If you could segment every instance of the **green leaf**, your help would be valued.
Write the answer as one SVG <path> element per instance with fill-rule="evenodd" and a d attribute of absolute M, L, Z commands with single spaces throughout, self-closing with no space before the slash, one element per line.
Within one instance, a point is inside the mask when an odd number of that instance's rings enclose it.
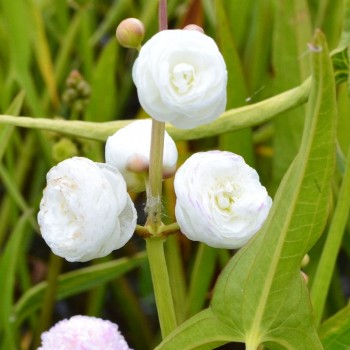
<path fill-rule="evenodd" d="M 348 350 L 350 346 L 350 303 L 346 307 L 341 310 L 336 314 L 323 323 L 319 329 L 319 335 L 325 350 Z"/>
<path fill-rule="evenodd" d="M 348 81 L 348 92 L 350 96 L 350 80 L 349 76 L 350 68 L 349 64 L 350 56 L 350 0 L 345 0 L 344 5 L 344 22 L 342 34 L 337 48 L 332 51 L 332 56 L 335 73 L 336 81 L 338 85 L 344 81 Z"/>
<path fill-rule="evenodd" d="M 234 18 L 234 21 L 231 21 L 230 25 L 232 29 L 232 34 L 234 35 L 234 39 L 237 45 L 238 50 L 241 52 L 242 48 L 246 46 L 248 28 L 250 28 L 250 24 L 252 8 L 255 4 L 253 4 L 253 0 L 239 1 L 241 0 L 225 0 L 221 2 L 223 2 L 225 6 L 227 13 L 227 18 Z"/>
<path fill-rule="evenodd" d="M 3 1 L 2 4 L 8 32 L 11 33 L 10 49 L 11 51 L 11 60 L 17 81 L 26 93 L 30 106 L 35 114 L 42 115 L 42 109 L 40 105 L 32 74 L 30 71 L 30 67 L 32 52 L 30 32 L 30 22 L 28 7 L 28 3 L 22 0 L 14 2 L 10 1 Z"/>
<path fill-rule="evenodd" d="M 16 72 L 19 73 L 26 69 L 30 65 L 31 51 L 30 29 L 29 31 L 30 24 L 28 16 L 27 4 L 22 0 L 20 0 L 15 2 L 11 1 L 2 1 L 3 16 L 6 20 L 7 28 L 8 33 L 11 33 L 11 58 L 13 63 L 15 67 Z"/>
<path fill-rule="evenodd" d="M 307 44 L 310 40 L 312 36 L 307 0 L 292 0 L 285 2 L 274 0 L 275 16 L 273 64 L 276 77 L 275 79 L 276 91 L 282 91 L 299 84 L 310 75 L 309 62 L 309 58 L 307 54 Z M 273 172 L 273 187 L 276 188 L 299 150 L 305 116 L 305 109 L 301 107 L 285 114 L 280 118 L 274 121 L 275 130 L 274 145 Z"/>
<path fill-rule="evenodd" d="M 338 195 L 337 202 L 328 232 L 327 237 L 317 269 L 313 281 L 311 291 L 311 297 L 312 303 L 315 309 L 315 313 L 316 325 L 321 322 L 326 300 L 328 293 L 337 258 L 341 245 L 346 225 L 348 220 L 350 207 L 350 148 L 349 146 L 345 167 L 345 171 Z"/>
<path fill-rule="evenodd" d="M 16 340 L 15 330 L 11 323 L 12 317 L 12 311 L 15 286 L 15 280 L 17 265 L 20 259 L 20 255 L 23 254 L 21 247 L 25 238 L 26 230 L 25 230 L 28 220 L 28 214 L 25 214 L 20 218 L 9 239 L 4 250 L 4 252 L 0 261 L 0 298 L 2 305 L 0 309 L 0 339 L 5 342 L 2 344 L 11 344 L 13 345 L 7 348 L 15 348 Z"/>
<path fill-rule="evenodd" d="M 110 29 L 114 28 L 120 19 L 124 13 L 126 9 L 132 7 L 132 4 L 130 0 L 115 0 L 114 2 L 108 10 L 106 14 L 99 25 L 99 26 L 92 36 L 90 42 L 92 46 L 96 45 L 99 41 L 103 39 L 103 38 Z"/>
<path fill-rule="evenodd" d="M 221 52 L 225 60 L 228 74 L 227 91 L 227 104 L 226 108 L 232 108 L 244 105 L 247 94 L 247 90 L 244 77 L 243 70 L 234 41 L 230 28 L 227 13 L 227 7 L 224 6 L 222 2 L 215 2 L 216 13 L 217 17 L 217 27 L 218 41 Z M 242 155 L 248 164 L 253 164 L 252 134 L 250 129 L 246 128 L 237 132 L 225 133 L 219 136 L 219 145 L 220 149 L 229 151 Z"/>
<path fill-rule="evenodd" d="M 186 279 L 184 266 L 184 262 L 181 249 L 180 242 L 178 235 L 170 235 L 167 239 L 165 243 L 165 249 L 166 259 L 173 299 L 176 317 L 178 324 L 182 323 L 186 318 L 185 311 L 186 313 Z M 167 191 L 165 195 L 168 193 Z M 171 216 L 173 217 L 173 213 Z"/>
<path fill-rule="evenodd" d="M 143 253 L 131 258 L 123 258 L 109 262 L 103 263 L 89 267 L 79 269 L 79 270 L 62 274 L 58 279 L 57 300 L 59 300 L 81 293 L 118 277 L 137 267 L 144 262 L 147 257 Z M 17 326 L 19 324 L 28 316 L 40 308 L 47 285 L 47 282 L 41 282 L 27 291 L 19 300 L 16 304 L 13 311 L 13 319 Z"/>
<path fill-rule="evenodd" d="M 214 312 L 209 308 L 202 311 L 194 316 L 177 328 L 159 345 L 154 349 L 157 350 L 171 349 L 178 350 L 210 350 L 215 348 L 220 345 L 240 339 L 239 335 L 233 333 L 232 329 L 218 319 Z"/>
<path fill-rule="evenodd" d="M 343 29 L 338 47 L 334 50 L 333 54 L 334 53 L 342 51 L 350 45 L 350 0 L 344 0 L 344 14 L 343 25 Z"/>
<path fill-rule="evenodd" d="M 350 106 L 350 94 L 348 93 L 347 84 L 343 83 L 337 87 L 338 109 L 339 118 L 338 122 L 337 133 L 337 137 L 339 144 L 340 149 L 338 153 L 346 154 L 346 150 L 349 148 L 350 142 L 348 130 L 350 130 L 350 120 L 349 116 Z M 345 159 L 345 155 L 341 157 Z"/>
<path fill-rule="evenodd" d="M 58 95 L 56 83 L 54 75 L 54 69 L 48 40 L 45 29 L 44 23 L 43 16 L 38 5 L 34 0 L 30 0 L 28 3 L 29 8 L 29 12 L 31 16 L 30 21 L 33 25 L 33 30 L 35 37 L 33 41 L 34 43 L 35 51 L 37 62 L 46 85 L 49 92 L 52 103 L 56 106 L 58 105 Z"/>
<path fill-rule="evenodd" d="M 317 30 L 311 52 L 313 67 L 313 79 L 301 147 L 298 154 L 284 178 L 277 192 L 268 218 L 260 232 L 243 248 L 233 257 L 220 276 L 214 291 L 212 302 L 208 312 L 212 310 L 211 316 L 212 330 L 209 337 L 193 324 L 194 318 L 186 322 L 164 340 L 158 349 L 194 349 L 201 336 L 211 342 L 214 333 L 220 330 L 221 334 L 215 339 L 225 341 L 238 341 L 246 343 L 246 349 L 255 350 L 262 343 L 270 349 L 298 349 L 302 343 L 304 348 L 309 350 L 323 349 L 313 324 L 311 307 L 307 288 L 300 274 L 300 264 L 303 257 L 319 237 L 324 228 L 328 212 L 328 206 L 335 154 L 334 150 L 336 115 L 335 90 L 332 67 L 324 36 Z M 179 348 L 178 344 L 183 344 L 186 337 L 188 346 Z M 230 330 L 222 330 L 222 323 Z M 219 321 L 213 322 L 213 313 Z M 206 343 L 203 339 L 201 345 Z"/>
<path fill-rule="evenodd" d="M 1 161 L 5 152 L 9 141 L 12 135 L 14 128 L 12 125 L 7 125 L 4 127 L 0 128 L 0 159 Z M 22 90 L 15 98 L 7 110 L 6 113 L 11 114 L 15 116 L 19 114 L 22 107 L 25 95 L 25 94 Z"/>
<path fill-rule="evenodd" d="M 92 92 L 90 101 L 86 113 L 86 120 L 91 121 L 109 121 L 117 118 L 114 114 L 116 103 L 117 105 L 118 97 L 115 80 L 117 61 L 117 44 L 114 37 L 104 48 L 100 56 L 93 73 L 93 78 L 91 86 Z M 105 94 L 107 90 L 109 94 Z"/>
<path fill-rule="evenodd" d="M 218 250 L 205 245 L 206 244 L 201 243 L 198 248 L 195 261 L 190 280 L 190 285 L 188 293 L 187 304 L 187 317 L 191 316 L 195 314 L 201 310 L 205 304 L 206 299 L 209 292 L 209 288 L 213 277 Z M 205 275 L 203 275 L 203 271 L 206 271 Z"/>
<path fill-rule="evenodd" d="M 261 93 L 264 92 L 270 81 L 271 49 L 273 39 L 272 30 L 275 23 L 273 20 L 273 1 L 255 0 L 250 9 L 249 16 L 249 21 L 246 28 L 247 33 L 244 45 L 243 59 L 246 77 L 249 88 L 249 97 L 246 101 L 250 102 L 256 98 L 260 98 Z M 239 2 L 241 7 L 242 2 Z M 238 13 L 240 14 L 240 9 Z"/>
<path fill-rule="evenodd" d="M 343 82 L 348 80 L 350 67 L 349 63 L 349 59 L 348 48 L 346 48 L 341 51 L 335 52 L 332 57 L 333 61 L 334 72 L 336 81 L 337 84 L 341 84 Z"/>

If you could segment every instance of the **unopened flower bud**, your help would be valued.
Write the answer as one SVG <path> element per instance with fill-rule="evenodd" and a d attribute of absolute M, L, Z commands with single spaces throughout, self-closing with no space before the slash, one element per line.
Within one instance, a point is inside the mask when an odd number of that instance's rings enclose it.
<path fill-rule="evenodd" d="M 143 120 L 138 120 L 131 123 L 118 131 L 107 139 L 105 153 L 106 163 L 114 166 L 121 172 L 125 179 L 128 189 L 137 192 L 143 191 L 145 187 L 144 182 L 144 173 L 148 171 L 151 141 L 151 136 L 152 122 L 150 118 Z M 175 173 L 178 154 L 175 143 L 166 131 L 165 131 L 163 158 L 163 178 L 167 178 L 171 176 Z"/>
<path fill-rule="evenodd" d="M 307 266 L 309 264 L 310 260 L 310 257 L 307 253 L 303 258 L 301 264 L 301 268 L 303 268 Z"/>
<path fill-rule="evenodd" d="M 62 96 L 63 101 L 76 113 L 82 113 L 89 102 L 91 91 L 90 85 L 84 79 L 80 73 L 76 70 L 71 71 L 71 72 L 66 80 L 67 87 Z"/>
<path fill-rule="evenodd" d="M 304 280 L 307 285 L 309 281 L 309 278 L 307 274 L 302 271 L 301 270 L 301 275 Z"/>
<path fill-rule="evenodd" d="M 81 80 L 78 84 L 76 88 L 77 91 L 81 97 L 82 98 L 89 98 L 91 94 L 91 88 L 89 84 L 84 80 Z"/>
<path fill-rule="evenodd" d="M 66 83 L 67 87 L 71 88 L 75 88 L 76 86 L 83 78 L 79 71 L 75 69 L 71 71 L 67 79 L 66 78 Z"/>
<path fill-rule="evenodd" d="M 77 146 L 71 139 L 67 138 L 63 137 L 65 138 L 62 138 L 57 142 L 53 145 L 52 152 L 53 159 L 57 162 L 60 162 L 68 158 L 70 158 L 78 155 L 78 150 Z"/>
<path fill-rule="evenodd" d="M 62 97 L 63 101 L 67 104 L 71 104 L 73 102 L 78 98 L 78 94 L 76 90 L 72 88 L 67 88 L 64 93 Z"/>
<path fill-rule="evenodd" d="M 201 27 L 195 24 L 188 24 L 190 25 L 186 25 L 183 29 L 184 30 L 193 30 L 198 31 L 204 34 L 204 29 Z"/>
<path fill-rule="evenodd" d="M 145 34 L 145 28 L 142 22 L 135 18 L 129 18 L 122 21 L 118 26 L 116 30 L 116 36 L 117 40 L 121 46 L 128 48 L 134 48 L 139 49 Z"/>
<path fill-rule="evenodd" d="M 38 350 L 63 350 L 67 349 L 82 350 L 94 349 L 115 350 L 131 350 L 119 330 L 117 325 L 109 321 L 94 317 L 77 315 L 68 319 L 62 320 L 55 325 L 48 331 L 43 333 L 41 336 L 42 343 Z"/>

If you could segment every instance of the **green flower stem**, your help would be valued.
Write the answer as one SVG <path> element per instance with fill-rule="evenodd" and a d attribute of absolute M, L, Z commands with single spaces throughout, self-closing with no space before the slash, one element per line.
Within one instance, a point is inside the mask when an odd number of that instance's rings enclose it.
<path fill-rule="evenodd" d="M 162 337 L 165 338 L 177 325 L 173 299 L 165 256 L 164 249 L 164 238 L 160 238 L 161 232 L 161 228 L 164 226 L 161 220 L 162 208 L 161 200 L 162 198 L 162 176 L 165 123 L 152 119 L 152 126 L 151 145 L 149 169 L 149 180 L 147 190 L 147 204 L 146 208 L 148 215 L 145 227 L 149 230 L 151 237 L 146 239 L 146 246 L 150 267 L 158 315 Z M 159 0 L 159 30 L 163 30 L 167 29 L 167 0 Z"/>
<path fill-rule="evenodd" d="M 170 234 L 175 233 L 180 230 L 178 223 L 177 222 L 167 225 L 163 225 L 159 228 L 158 232 L 162 234 L 162 236 L 166 236 Z"/>
<path fill-rule="evenodd" d="M 174 308 L 173 300 L 163 246 L 164 239 L 159 237 L 161 229 L 164 225 L 162 223 L 161 218 L 162 178 L 162 170 L 165 124 L 152 119 L 152 133 L 149 172 L 149 181 L 147 191 L 147 207 L 148 217 L 146 223 L 146 227 L 151 236 L 146 241 L 146 245 L 156 302 L 162 337 L 168 335 L 177 325 Z"/>
<path fill-rule="evenodd" d="M 157 228 L 156 236 L 166 237 L 170 235 L 179 231 L 179 226 L 177 222 L 167 225 L 162 224 L 162 225 Z M 136 233 L 140 235 L 141 237 L 148 238 L 152 236 L 148 228 L 137 224 L 136 229 Z"/>
<path fill-rule="evenodd" d="M 163 244 L 165 239 L 157 237 L 151 237 L 146 240 L 146 246 L 150 267 L 155 297 L 162 337 L 165 338 L 172 330 L 176 328 L 177 324 L 173 302 L 172 292 L 171 291 L 169 277 L 166 263 Z"/>
<path fill-rule="evenodd" d="M 146 209 L 148 213 L 148 217 L 145 226 L 149 228 L 151 233 L 156 234 L 159 228 L 162 224 L 161 219 L 161 209 L 162 187 L 162 173 L 163 153 L 164 143 L 165 123 L 159 122 L 155 120 L 152 120 L 152 127 L 151 146 L 149 170 L 149 182 L 147 190 L 147 205 Z"/>
<path fill-rule="evenodd" d="M 165 30 L 168 28 L 167 11 L 167 0 L 159 0 L 159 31 Z"/>
<path fill-rule="evenodd" d="M 178 129 L 167 123 L 166 130 L 175 141 L 198 139 L 208 137 L 219 135 L 220 133 L 233 131 L 255 126 L 265 123 L 277 116 L 283 113 L 303 104 L 308 100 L 311 84 L 311 80 L 309 77 L 304 83 L 297 87 L 260 102 L 242 107 L 231 109 L 225 112 L 216 120 L 210 124 L 187 130 Z M 7 124 L 26 128 L 41 129 L 57 132 L 68 135 L 106 142 L 107 137 L 129 124 L 133 120 L 121 120 L 109 122 L 101 122 L 73 121 L 61 119 L 55 119 L 23 117 L 16 117 L 9 115 L 0 115 L 0 124 Z"/>

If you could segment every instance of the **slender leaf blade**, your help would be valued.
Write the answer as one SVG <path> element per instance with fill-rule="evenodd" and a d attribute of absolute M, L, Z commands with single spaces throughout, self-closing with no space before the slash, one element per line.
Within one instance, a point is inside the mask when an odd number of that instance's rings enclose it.
<path fill-rule="evenodd" d="M 85 120 L 92 121 L 109 121 L 118 118 L 114 114 L 115 108 L 118 101 L 117 86 L 116 88 L 115 79 L 117 63 L 117 45 L 115 40 L 111 39 L 107 45 L 106 45 L 101 53 L 93 73 L 92 90 L 91 98 L 86 113 Z M 107 90 L 109 94 L 105 94 Z"/>
<path fill-rule="evenodd" d="M 245 104 L 245 99 L 247 95 L 247 90 L 242 65 L 240 61 L 234 40 L 230 28 L 229 21 L 227 15 L 227 7 L 221 2 L 216 2 L 215 5 L 217 20 L 217 29 L 219 46 L 225 60 L 228 74 L 227 93 L 227 103 L 226 108 L 231 108 L 241 106 Z M 229 133 L 225 133 L 219 136 L 219 145 L 220 149 L 231 151 L 241 155 L 248 164 L 253 164 L 252 134 L 250 129 L 246 128 L 237 132 Z"/>
<path fill-rule="evenodd" d="M 319 334 L 323 345 L 325 350 L 335 350 L 333 349 L 342 350 L 348 350 L 350 345 L 350 304 L 349 304 L 333 316 L 323 323 L 319 329 Z"/>
<path fill-rule="evenodd" d="M 5 343 L 14 343 L 15 337 L 15 331 L 12 326 L 11 328 L 12 310 L 14 300 L 15 280 L 17 266 L 20 259 L 19 255 L 22 253 L 20 248 L 24 241 L 26 230 L 25 230 L 28 220 L 28 212 L 20 218 L 7 243 L 0 261 L 0 298 L 2 305 L 0 309 L 0 338 L 4 337 Z"/>
<path fill-rule="evenodd" d="M 300 83 L 310 74 L 309 63 L 307 52 L 307 42 L 312 38 L 311 26 L 307 2 L 306 0 L 293 0 L 285 2 L 274 0 L 275 16 L 275 20 L 273 61 L 274 69 L 276 76 L 275 83 L 277 91 L 282 91 Z M 278 186 L 284 174 L 290 165 L 298 151 L 302 135 L 305 115 L 305 109 L 301 107 L 285 114 L 283 118 L 280 118 L 274 121 L 275 130 L 274 145 L 273 172 L 273 186 Z"/>
<path fill-rule="evenodd" d="M 141 254 L 131 258 L 123 258 L 109 262 L 103 263 L 89 267 L 83 268 L 76 271 L 70 272 L 60 275 L 58 280 L 57 299 L 60 300 L 83 292 L 123 275 L 132 269 L 137 267 L 146 260 L 145 254 Z M 13 311 L 13 315 L 16 325 L 20 323 L 33 312 L 40 308 L 45 290 L 47 286 L 47 282 L 42 282 L 27 291 L 19 300 L 16 304 Z"/>

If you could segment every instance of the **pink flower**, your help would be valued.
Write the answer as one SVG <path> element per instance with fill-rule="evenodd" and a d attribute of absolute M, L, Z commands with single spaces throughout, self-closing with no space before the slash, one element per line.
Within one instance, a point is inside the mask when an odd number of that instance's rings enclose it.
<path fill-rule="evenodd" d="M 131 350 L 124 338 L 120 333 L 117 325 L 107 320 L 103 320 L 95 317 L 77 315 L 59 322 L 48 331 L 43 333 L 41 336 L 42 344 L 37 350 L 100 350 Z"/>

